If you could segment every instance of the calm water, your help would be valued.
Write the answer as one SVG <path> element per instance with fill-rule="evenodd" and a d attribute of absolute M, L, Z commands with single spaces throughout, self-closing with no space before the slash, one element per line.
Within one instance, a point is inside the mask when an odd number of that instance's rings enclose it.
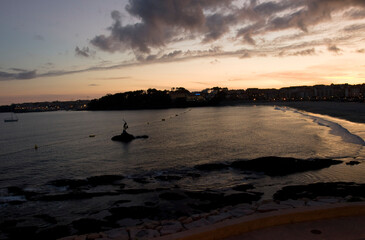
<path fill-rule="evenodd" d="M 285 185 L 308 183 L 323 181 L 346 181 L 365 182 L 364 168 L 362 164 L 356 166 L 338 165 L 323 170 L 291 175 L 284 177 L 246 176 L 229 171 L 222 171 L 214 174 L 202 173 L 202 177 L 195 180 L 184 176 L 195 171 L 194 166 L 205 163 L 223 162 L 267 156 L 295 157 L 304 159 L 311 158 L 333 158 L 347 161 L 355 159 L 365 160 L 364 142 L 365 136 L 365 125 L 312 114 L 307 114 L 288 109 L 269 106 L 242 106 L 234 107 L 104 112 L 55 112 L 18 114 L 19 121 L 14 123 L 5 123 L 1 120 L 9 115 L 5 113 L 0 115 L 0 209 L 7 218 L 28 217 L 46 212 L 61 222 L 67 224 L 73 219 L 87 215 L 92 211 L 100 212 L 108 208 L 111 198 L 85 201 L 35 202 L 16 205 L 7 204 L 15 197 L 7 192 L 7 187 L 14 186 L 45 194 L 66 191 L 46 184 L 53 180 L 62 179 L 84 179 L 91 176 L 113 174 L 122 175 L 132 180 L 135 176 L 147 178 L 168 173 L 184 177 L 173 184 L 181 188 L 193 190 L 218 189 L 242 183 L 253 183 L 257 188 L 265 193 L 264 198 L 270 198 L 273 192 Z M 148 135 L 149 139 L 138 139 L 128 144 L 110 141 L 111 137 L 122 132 L 123 118 L 129 123 L 128 132 L 135 135 Z M 171 182 L 155 183 L 170 188 Z M 131 187 L 138 187 L 135 182 L 130 181 Z M 90 138 L 91 133 L 96 137 Z M 144 184 L 147 188 L 152 186 Z M 36 144 L 38 149 L 33 149 Z"/>

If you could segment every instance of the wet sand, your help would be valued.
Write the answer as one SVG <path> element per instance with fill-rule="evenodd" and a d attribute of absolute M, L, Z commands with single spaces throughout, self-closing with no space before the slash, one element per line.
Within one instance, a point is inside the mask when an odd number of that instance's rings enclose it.
<path fill-rule="evenodd" d="M 351 102 L 326 102 L 322 101 L 316 102 L 302 101 L 304 102 L 280 102 L 270 103 L 270 105 L 286 106 L 309 112 L 326 115 L 343 119 L 354 122 L 361 123 L 365 123 L 365 103 Z"/>

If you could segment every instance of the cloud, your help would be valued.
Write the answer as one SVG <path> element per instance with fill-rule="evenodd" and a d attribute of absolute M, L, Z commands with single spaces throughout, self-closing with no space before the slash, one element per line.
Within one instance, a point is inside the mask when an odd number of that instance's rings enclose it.
<path fill-rule="evenodd" d="M 89 84 L 88 86 L 92 87 L 101 86 L 99 84 Z"/>
<path fill-rule="evenodd" d="M 88 47 L 84 47 L 81 49 L 77 46 L 75 49 L 75 55 L 78 56 L 85 57 L 87 58 L 92 56 L 93 54 L 89 49 Z"/>
<path fill-rule="evenodd" d="M 97 35 L 90 41 L 92 45 L 103 51 L 112 52 L 123 52 L 132 50 L 135 54 L 137 60 L 144 61 L 154 61 L 160 57 L 152 50 L 161 50 L 172 44 L 194 38 L 200 40 L 202 44 L 210 43 L 224 38 L 229 39 L 233 42 L 246 44 L 256 49 L 262 48 L 261 42 L 268 41 L 268 45 L 271 40 L 266 39 L 266 35 L 272 32 L 291 30 L 297 30 L 309 35 L 315 26 L 322 23 L 331 22 L 335 14 L 341 14 L 345 18 L 365 19 L 365 2 L 361 0 L 275 0 L 257 1 L 253 0 L 239 3 L 232 0 L 130 0 L 126 7 L 127 14 L 137 19 L 134 24 L 123 24 L 121 20 L 121 14 L 118 10 L 111 13 L 113 23 L 108 29 L 110 34 L 102 35 Z M 300 40 L 299 35 L 296 40 Z"/>
<path fill-rule="evenodd" d="M 11 68 L 12 72 L 8 72 L 0 71 L 0 81 L 15 80 L 24 80 L 36 78 L 37 76 L 36 70 L 30 71 L 28 71 L 23 69 L 15 68 Z"/>
<path fill-rule="evenodd" d="M 355 52 L 360 53 L 365 53 L 365 49 L 359 49 Z"/>
<path fill-rule="evenodd" d="M 314 55 L 316 54 L 315 49 L 316 48 L 310 48 L 312 49 L 307 49 L 299 51 L 297 51 L 289 55 L 298 56 L 303 56 Z"/>
<path fill-rule="evenodd" d="M 141 20 L 140 22 L 123 26 L 121 20 L 121 15 L 118 11 L 114 11 L 110 14 L 114 22 L 112 26 L 109 28 L 110 32 L 109 36 L 101 35 L 95 36 L 91 41 L 92 44 L 102 50 L 110 52 L 121 51 L 131 48 L 142 53 L 150 53 L 151 48 L 162 47 L 169 43 L 173 39 L 183 30 L 185 34 L 190 33 L 209 31 L 206 39 L 215 37 L 220 31 L 212 25 L 212 21 L 219 22 L 219 18 L 223 20 L 222 15 L 213 15 L 208 19 L 209 26 L 205 26 L 206 20 L 205 12 L 209 10 L 213 11 L 217 9 L 231 4 L 232 0 L 163 0 L 130 0 L 125 10 L 131 15 Z"/>
<path fill-rule="evenodd" d="M 342 51 L 342 50 L 335 45 L 332 45 L 328 46 L 327 50 L 331 52 L 338 53 Z"/>

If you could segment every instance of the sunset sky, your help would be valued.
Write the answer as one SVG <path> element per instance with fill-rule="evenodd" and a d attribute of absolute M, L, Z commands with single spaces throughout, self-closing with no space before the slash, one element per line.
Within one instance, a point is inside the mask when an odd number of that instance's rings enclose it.
<path fill-rule="evenodd" d="M 174 87 L 184 87 L 192 91 L 218 86 L 232 89 L 261 88 L 277 88 L 290 86 L 341 83 L 357 84 L 365 83 L 365 0 L 165 0 L 21 0 L 0 0 L 0 105 L 33 101 L 90 99 L 113 93 L 142 89 L 154 88 L 162 90 Z"/>

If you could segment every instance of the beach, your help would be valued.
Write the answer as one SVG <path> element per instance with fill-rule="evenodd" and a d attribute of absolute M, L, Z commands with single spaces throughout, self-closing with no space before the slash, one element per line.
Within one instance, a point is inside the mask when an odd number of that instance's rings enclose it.
<path fill-rule="evenodd" d="M 282 106 L 286 106 L 313 113 L 332 116 L 354 122 L 361 123 L 365 123 L 365 103 L 353 102 L 332 102 L 330 101 L 326 102 L 320 101 L 316 102 L 310 101 L 299 101 L 297 102 L 278 102 L 273 104 L 275 105 Z"/>

